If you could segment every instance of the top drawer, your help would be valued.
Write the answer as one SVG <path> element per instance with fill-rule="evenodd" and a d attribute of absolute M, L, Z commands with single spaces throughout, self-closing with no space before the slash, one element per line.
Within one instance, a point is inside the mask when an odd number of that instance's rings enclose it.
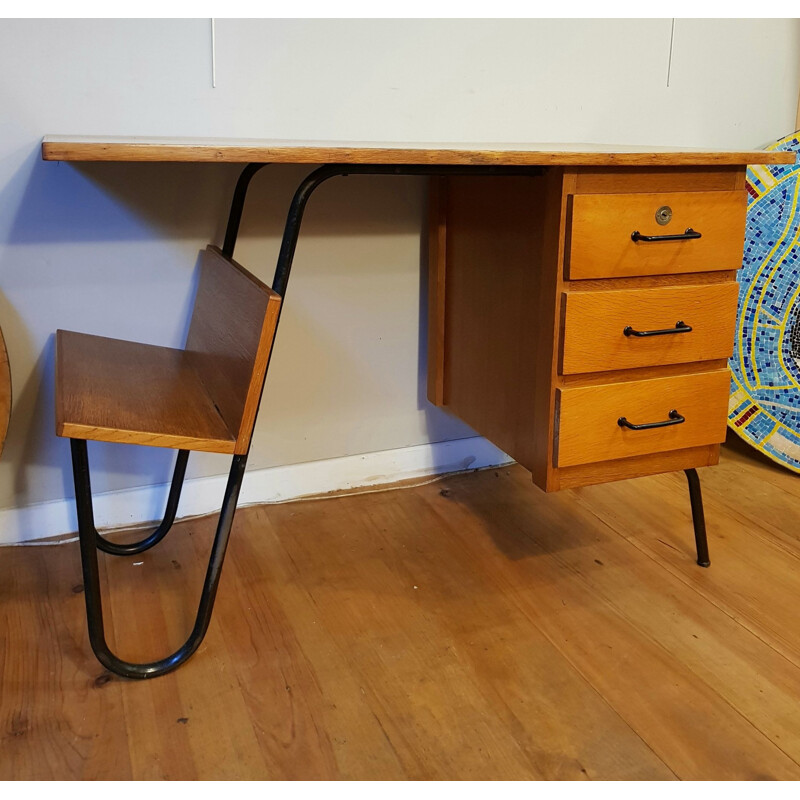
<path fill-rule="evenodd" d="M 739 270 L 742 262 L 747 193 L 740 191 L 712 191 L 706 192 L 591 194 L 570 196 L 571 214 L 567 234 L 566 261 L 567 277 L 572 280 L 734 270 Z M 700 238 L 635 240 L 634 231 L 645 237 L 686 236 L 687 229 L 700 234 Z"/>

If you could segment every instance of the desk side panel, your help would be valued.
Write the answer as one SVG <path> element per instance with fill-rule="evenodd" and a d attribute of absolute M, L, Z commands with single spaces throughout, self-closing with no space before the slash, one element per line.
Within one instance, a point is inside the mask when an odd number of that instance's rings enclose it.
<path fill-rule="evenodd" d="M 536 484 L 546 487 L 552 441 L 552 411 L 557 299 L 560 285 L 559 250 L 561 239 L 563 170 L 552 169 L 539 176 L 491 178 L 483 177 L 448 178 L 446 190 L 444 252 L 438 251 L 437 269 L 445 268 L 442 404 L 532 472 Z M 436 386 L 436 374 L 429 385 Z"/>

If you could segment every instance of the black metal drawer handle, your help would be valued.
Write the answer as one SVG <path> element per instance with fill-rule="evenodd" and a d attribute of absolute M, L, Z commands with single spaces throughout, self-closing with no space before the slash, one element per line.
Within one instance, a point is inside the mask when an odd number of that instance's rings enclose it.
<path fill-rule="evenodd" d="M 691 227 L 686 229 L 684 233 L 680 234 L 662 235 L 644 235 L 637 231 L 633 231 L 630 238 L 635 242 L 655 242 L 699 239 L 702 235 L 700 232 L 694 231 Z"/>
<path fill-rule="evenodd" d="M 645 331 L 639 331 L 634 329 L 630 326 L 625 327 L 623 332 L 626 337 L 632 336 L 639 337 L 659 336 L 661 335 L 687 333 L 692 331 L 692 327 L 679 320 L 673 328 Z"/>
<path fill-rule="evenodd" d="M 618 425 L 621 427 L 626 427 L 632 430 L 641 430 L 659 428 L 684 423 L 685 419 L 678 411 L 673 409 L 669 413 L 669 419 L 664 421 L 648 423 L 633 424 L 624 417 L 618 418 Z"/>

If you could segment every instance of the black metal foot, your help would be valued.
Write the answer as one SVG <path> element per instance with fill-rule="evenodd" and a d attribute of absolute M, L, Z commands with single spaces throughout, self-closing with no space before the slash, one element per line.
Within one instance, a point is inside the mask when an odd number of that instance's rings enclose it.
<path fill-rule="evenodd" d="M 94 523 L 86 440 L 71 439 L 72 456 L 85 601 L 90 642 L 97 659 L 109 670 L 126 678 L 151 678 L 165 674 L 185 662 L 199 647 L 208 628 L 246 464 L 247 455 L 237 455 L 233 458 L 208 567 L 193 628 L 185 643 L 171 655 L 157 661 L 146 663 L 134 663 L 121 660 L 110 651 L 105 638 L 97 556 L 97 535 Z M 176 469 L 176 476 L 181 462 L 180 452 Z"/>
<path fill-rule="evenodd" d="M 702 497 L 700 481 L 696 471 L 694 468 L 685 470 L 688 481 L 697 554 L 697 564 L 703 567 L 709 567 L 710 563 Z"/>

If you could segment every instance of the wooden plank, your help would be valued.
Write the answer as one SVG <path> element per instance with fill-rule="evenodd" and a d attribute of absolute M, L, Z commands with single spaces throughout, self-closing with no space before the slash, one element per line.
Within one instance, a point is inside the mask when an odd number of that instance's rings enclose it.
<path fill-rule="evenodd" d="M 800 756 L 800 714 L 785 715 L 797 690 L 800 671 L 724 613 L 709 605 L 669 573 L 653 565 L 650 557 L 633 549 L 593 515 L 593 502 L 583 502 L 584 491 L 545 496 L 526 486 L 526 476 L 515 467 L 498 471 L 478 487 L 467 486 L 465 478 L 448 479 L 445 499 L 432 487 L 418 488 L 441 513 L 442 534 L 496 580 L 534 624 L 681 779 L 739 779 L 796 778 Z M 669 493 L 653 489 L 654 478 L 644 490 L 640 481 L 614 485 L 628 494 L 638 493 L 662 524 L 668 525 L 687 545 L 675 554 L 701 582 L 715 571 L 699 569 L 691 557 L 691 524 L 686 513 L 664 512 L 663 500 L 689 507 L 685 485 Z M 624 505 L 615 504 L 616 516 L 641 529 L 642 521 Z M 789 634 L 796 639 L 800 633 L 796 619 Z M 604 494 L 605 486 L 591 490 L 593 499 Z M 723 592 L 735 596 L 736 585 L 728 585 Z"/>
<path fill-rule="evenodd" d="M 547 491 L 554 491 L 619 481 L 662 473 L 715 465 L 719 462 L 720 444 L 679 449 L 670 451 L 617 459 L 607 460 L 559 468 L 554 471 L 552 482 Z"/>
<path fill-rule="evenodd" d="M 79 558 L 75 547 L 57 545 L 25 548 L 0 548 L 0 741 L 0 780 L 54 780 L 89 777 L 100 780 L 131 780 L 133 773 L 128 751 L 122 685 L 107 679 L 103 667 L 95 660 L 88 642 Z"/>
<path fill-rule="evenodd" d="M 609 283 L 608 279 L 588 279 L 569 282 L 568 286 L 570 293 L 610 289 L 645 288 L 688 286 L 692 286 L 724 283 L 737 280 L 737 270 L 690 273 L 676 275 L 662 275 L 619 277 L 613 279 L 613 284 Z"/>
<path fill-rule="evenodd" d="M 610 166 L 584 167 L 578 171 L 575 192 L 579 194 L 610 194 L 624 192 L 637 192 L 729 191 L 744 188 L 743 181 L 746 170 L 741 166 L 684 166 L 679 169 L 664 167 L 641 167 L 635 170 L 624 170 Z M 738 185 L 740 175 L 742 180 L 742 185 Z"/>
<path fill-rule="evenodd" d="M 565 293 L 561 373 L 582 373 L 729 358 L 733 350 L 738 290 L 737 282 L 719 284 L 641 289 L 630 289 Z M 623 334 L 629 326 L 639 332 L 674 328 L 679 321 L 690 327 L 691 332 L 646 337 Z"/>
<path fill-rule="evenodd" d="M 587 373 L 560 375 L 558 379 L 558 387 L 589 386 L 616 383 L 633 380 L 646 380 L 651 378 L 678 377 L 705 373 L 716 370 L 728 368 L 728 358 L 722 358 L 705 361 L 640 367 L 635 369 L 610 370 Z"/>
<path fill-rule="evenodd" d="M 56 434 L 65 437 L 224 453 L 234 453 L 235 435 L 229 431 L 203 386 L 188 355 L 184 351 L 59 330 L 57 334 L 56 378 Z"/>
<path fill-rule="evenodd" d="M 259 748 L 257 734 L 248 711 L 248 700 L 229 661 L 221 627 L 213 622 L 196 657 L 170 679 L 137 682 L 134 690 L 122 693 L 129 757 L 137 779 L 220 780 L 265 779 L 275 776 L 273 765 L 266 762 Z M 182 645 L 191 629 L 216 524 L 216 514 L 181 523 L 159 547 L 131 558 L 103 558 L 107 582 L 106 627 L 113 650 L 127 659 L 143 661 L 162 658 Z M 134 536 L 114 533 L 113 541 L 139 540 L 141 531 Z M 128 687 L 132 683 L 113 677 L 114 685 Z M 223 575 L 220 586 L 225 587 L 229 575 Z"/>
<path fill-rule="evenodd" d="M 391 779 L 405 779 L 409 773 L 384 727 L 385 714 L 379 689 L 376 694 L 352 668 L 345 643 L 322 622 L 317 602 L 283 544 L 271 514 L 260 508 L 257 513 L 244 515 L 241 530 L 232 543 L 230 558 L 237 577 L 236 591 L 221 593 L 216 613 L 228 620 L 222 630 L 234 673 L 241 686 L 246 688 L 247 710 L 258 738 L 259 747 L 272 775 L 284 779 L 357 779 L 368 775 Z M 334 510 L 334 527 L 343 522 Z M 291 506 L 290 515 L 300 506 Z M 304 522 L 309 518 L 301 511 Z"/>
<path fill-rule="evenodd" d="M 360 515 L 353 515 L 346 503 L 331 503 L 320 528 L 313 508 L 279 507 L 270 515 L 293 569 L 293 580 L 302 584 L 315 605 L 317 622 L 331 632 L 370 700 L 410 779 L 440 779 L 456 774 L 465 779 L 513 778 L 580 779 L 600 777 L 665 779 L 673 777 L 590 688 L 585 681 L 512 603 L 495 604 L 508 588 L 485 573 L 469 549 L 455 543 L 441 523 L 440 510 L 412 493 L 400 507 L 391 494 L 364 496 Z M 336 531 L 348 530 L 346 548 L 336 545 Z M 475 519 L 467 534 L 488 538 Z M 449 509 L 452 501 L 441 498 L 438 485 L 428 491 Z M 418 721 L 411 736 L 404 724 L 409 717 Z"/>
<path fill-rule="evenodd" d="M 539 493 L 519 466 L 458 476 L 404 490 L 239 510 L 214 617 L 204 646 L 184 668 L 153 681 L 135 682 L 107 676 L 88 646 L 76 544 L 0 549 L 0 779 L 397 778 L 794 779 L 800 777 L 800 627 L 791 598 L 800 593 L 800 542 L 785 519 L 793 519 L 799 492 L 795 475 L 738 453 L 702 474 L 713 565 L 704 571 L 694 564 L 689 504 L 683 475 L 667 475 L 554 495 Z M 110 639 L 123 655 L 157 657 L 181 641 L 191 621 L 214 526 L 215 516 L 180 522 L 160 547 L 135 559 L 101 559 Z"/>
<path fill-rule="evenodd" d="M 557 166 L 566 165 L 608 165 L 625 166 L 730 165 L 794 163 L 791 153 L 755 151 L 713 151 L 698 149 L 644 147 L 640 146 L 494 143 L 465 144 L 441 143 L 305 142 L 273 140 L 182 139 L 115 137 L 45 136 L 41 147 L 44 160 L 79 161 L 172 161 L 195 162 L 345 163 L 376 164 L 489 164 Z"/>
<path fill-rule="evenodd" d="M 585 387 L 572 387 L 558 390 L 558 424 L 555 454 L 558 466 L 569 466 L 719 443 L 725 439 L 727 402 L 731 375 L 727 369 L 676 377 L 656 378 Z M 633 424 L 667 421 L 672 410 L 676 410 L 685 418 L 684 422 L 660 428 L 633 430 L 619 425 L 618 420 L 623 417 Z"/>
<path fill-rule="evenodd" d="M 682 535 L 683 525 L 691 525 L 690 511 L 685 495 L 685 477 L 679 474 L 667 474 L 628 484 L 610 484 L 607 491 L 587 490 L 582 496 L 602 520 L 700 595 L 704 601 L 715 605 L 794 664 L 800 667 L 800 639 L 795 605 L 786 601 L 800 591 L 800 546 L 794 538 L 794 526 L 786 523 L 795 519 L 797 513 L 796 476 L 771 464 L 761 464 L 754 451 L 747 455 L 732 455 L 730 446 L 726 446 L 719 466 L 699 473 L 703 488 L 712 565 L 703 577 L 685 561 L 692 551 L 691 540 Z M 662 497 L 658 511 L 648 505 L 656 495 Z M 785 478 L 784 482 L 768 480 L 769 473 Z"/>
<path fill-rule="evenodd" d="M 186 343 L 186 350 L 209 396 L 228 428 L 236 438 L 235 453 L 243 454 L 248 451 L 278 319 L 281 297 L 235 261 L 223 256 L 219 248 L 209 245 L 203 253 L 200 277 L 194 309 Z"/>

